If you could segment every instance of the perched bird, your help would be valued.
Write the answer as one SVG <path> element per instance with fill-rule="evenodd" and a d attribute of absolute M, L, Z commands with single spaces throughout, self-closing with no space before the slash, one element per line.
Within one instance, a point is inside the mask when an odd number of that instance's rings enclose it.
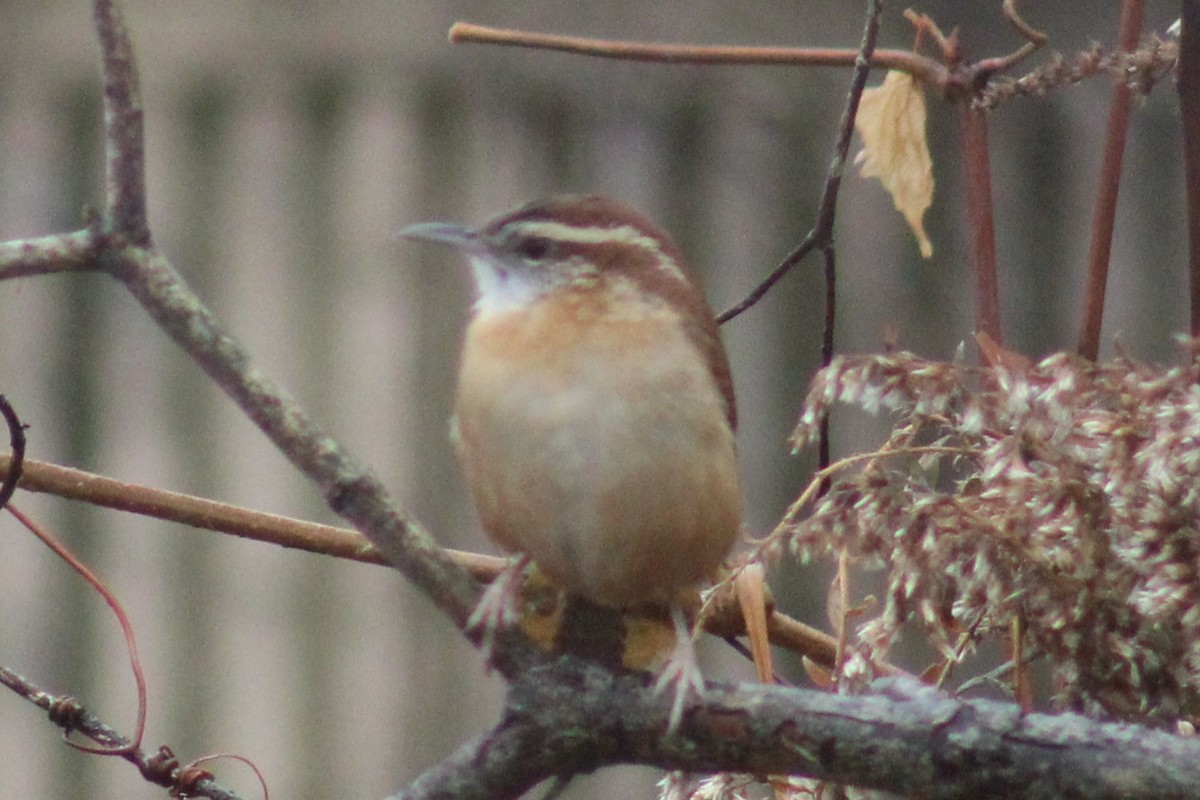
<path fill-rule="evenodd" d="M 709 581 L 739 534 L 742 500 L 734 440 L 736 412 L 729 366 L 712 312 L 679 249 L 665 232 L 628 207 L 599 196 L 565 196 L 525 205 L 474 229 L 434 222 L 405 228 L 401 236 L 452 246 L 469 260 L 477 294 L 463 343 L 451 435 L 485 531 L 500 546 L 522 557 L 489 588 L 471 622 L 485 629 L 485 646 L 496 626 L 512 622 L 514 585 L 530 558 L 554 583 L 599 605 L 623 609 L 655 604 L 671 609 L 677 643 L 656 688 L 676 687 L 669 726 L 677 727 L 688 692 L 703 687 L 680 597 Z"/>

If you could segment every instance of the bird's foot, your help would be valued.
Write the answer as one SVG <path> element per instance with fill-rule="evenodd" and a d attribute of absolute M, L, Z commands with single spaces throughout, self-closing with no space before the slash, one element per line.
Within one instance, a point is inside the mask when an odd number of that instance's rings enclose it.
<path fill-rule="evenodd" d="M 676 642 L 670 657 L 655 685 L 655 693 L 660 694 L 669 687 L 674 686 L 674 697 L 669 718 L 668 733 L 675 733 L 681 721 L 684 705 L 690 692 L 694 692 L 698 695 L 703 691 L 704 683 L 696 658 L 692 634 L 682 610 L 674 605 L 670 611 L 675 631 Z"/>
<path fill-rule="evenodd" d="M 496 633 L 500 628 L 510 626 L 517 621 L 516 596 L 520 586 L 522 576 L 531 559 L 526 555 L 512 560 L 496 577 L 484 592 L 479 602 L 467 621 L 466 631 L 480 631 L 480 650 L 484 657 L 486 669 L 491 669 Z"/>

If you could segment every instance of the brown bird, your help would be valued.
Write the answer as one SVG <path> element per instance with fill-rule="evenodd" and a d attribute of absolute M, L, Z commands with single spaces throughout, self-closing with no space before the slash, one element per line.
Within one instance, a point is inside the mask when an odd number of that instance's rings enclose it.
<path fill-rule="evenodd" d="M 622 609 L 657 603 L 670 608 L 678 642 L 656 688 L 676 687 L 669 728 L 677 728 L 688 692 L 703 687 L 679 597 L 709 580 L 738 537 L 742 503 L 734 439 L 736 412 L 729 366 L 713 314 L 680 250 L 665 232 L 629 208 L 600 196 L 564 196 L 523 206 L 474 229 L 434 223 L 405 228 L 402 236 L 450 245 L 468 257 L 477 295 L 463 345 L 451 434 L 485 531 L 502 547 L 522 557 L 489 588 L 470 622 L 485 629 L 485 650 L 497 625 L 512 623 L 514 584 L 530 559 L 557 584 L 597 604 Z"/>

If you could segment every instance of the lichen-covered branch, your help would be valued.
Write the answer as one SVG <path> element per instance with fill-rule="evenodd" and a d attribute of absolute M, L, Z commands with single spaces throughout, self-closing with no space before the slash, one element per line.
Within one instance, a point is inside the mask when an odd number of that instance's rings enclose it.
<path fill-rule="evenodd" d="M 690 707 L 678 737 L 662 737 L 669 698 L 654 698 L 645 682 L 634 676 L 616 676 L 586 662 L 566 658 L 532 670 L 515 682 L 502 724 L 418 779 L 394 800 L 429 800 L 452 797 L 462 800 L 504 800 L 517 797 L 543 780 L 620 763 L 634 763 L 697 773 L 727 771 L 757 774 L 788 774 L 930 798 L 1078 798 L 1082 800 L 1197 797 L 1200 778 L 1200 741 L 1135 726 L 1101 722 L 1080 716 L 1023 714 L 1013 705 L 993 702 L 954 700 L 909 678 L 876 681 L 872 694 L 858 697 L 759 685 L 711 687 L 703 707 Z"/>

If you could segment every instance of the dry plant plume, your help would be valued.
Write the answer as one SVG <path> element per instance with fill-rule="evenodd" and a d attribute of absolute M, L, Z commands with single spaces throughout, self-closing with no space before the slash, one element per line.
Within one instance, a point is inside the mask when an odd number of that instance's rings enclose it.
<path fill-rule="evenodd" d="M 895 415 L 895 425 L 885 446 L 856 474 L 837 480 L 804 519 L 791 519 L 764 546 L 776 556 L 786 549 L 802 557 L 843 552 L 862 565 L 884 570 L 887 590 L 877 614 L 861 621 L 857 633 L 860 665 L 884 659 L 904 623 L 914 620 L 942 652 L 952 656 L 965 630 L 981 636 L 1006 632 L 1019 619 L 1033 648 L 1046 656 L 1053 676 L 1052 706 L 1107 717 L 1172 720 L 1193 716 L 1200 696 L 1200 375 L 1200 340 L 1186 339 L 1187 364 L 1164 369 L 1121 357 L 1103 364 L 1060 353 L 1026 369 L 982 369 L 929 361 L 907 354 L 840 357 L 814 379 L 796 435 L 797 447 L 814 439 L 821 419 L 837 403 Z"/>

